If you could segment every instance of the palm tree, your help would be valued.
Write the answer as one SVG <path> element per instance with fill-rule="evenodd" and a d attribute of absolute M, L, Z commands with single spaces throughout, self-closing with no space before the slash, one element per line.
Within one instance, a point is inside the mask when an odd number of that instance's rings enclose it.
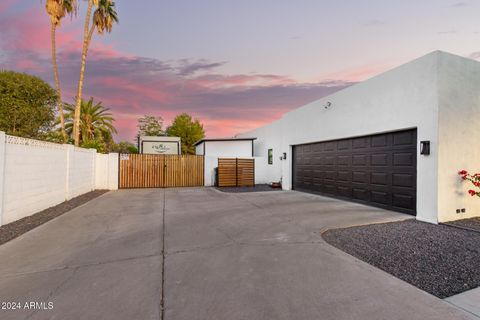
<path fill-rule="evenodd" d="M 108 144 L 112 139 L 113 134 L 118 132 L 113 125 L 114 119 L 108 108 L 104 107 L 101 102 L 95 103 L 93 98 L 91 98 L 87 101 L 81 100 L 81 110 L 79 130 L 80 135 L 80 139 L 79 143 L 84 143 L 89 141 L 100 140 L 105 143 Z M 66 130 L 69 134 L 73 134 L 74 120 L 73 122 L 74 116 L 76 110 L 76 106 L 71 104 L 65 104 L 66 116 Z"/>
<path fill-rule="evenodd" d="M 60 23 L 61 19 L 67 14 L 71 16 L 75 15 L 77 11 L 77 4 L 76 0 L 47 0 L 45 7 L 47 12 L 50 17 L 51 21 L 51 35 L 52 57 L 52 62 L 54 73 L 56 89 L 59 114 L 60 119 L 61 131 L 63 138 L 63 142 L 66 143 L 67 141 L 67 135 L 65 129 L 64 113 L 63 108 L 63 103 L 61 97 L 61 93 L 58 69 L 56 58 L 56 30 Z"/>
<path fill-rule="evenodd" d="M 106 30 L 109 34 L 112 30 L 113 24 L 118 22 L 118 17 L 115 8 L 115 2 L 111 0 L 88 0 L 88 3 L 86 17 L 84 28 L 84 38 L 81 62 L 80 76 L 77 93 L 74 117 L 73 136 L 76 147 L 80 142 L 80 112 L 82 96 L 83 84 L 85 69 L 86 59 L 89 45 L 91 41 L 95 28 L 99 34 L 103 34 Z M 97 7 L 93 15 L 92 25 L 90 25 L 91 12 L 94 4 Z"/>

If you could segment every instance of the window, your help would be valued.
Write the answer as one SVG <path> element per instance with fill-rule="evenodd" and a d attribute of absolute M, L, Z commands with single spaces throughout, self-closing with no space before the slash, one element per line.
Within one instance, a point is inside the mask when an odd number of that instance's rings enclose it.
<path fill-rule="evenodd" d="M 271 165 L 273 164 L 273 149 L 268 149 L 268 164 Z"/>

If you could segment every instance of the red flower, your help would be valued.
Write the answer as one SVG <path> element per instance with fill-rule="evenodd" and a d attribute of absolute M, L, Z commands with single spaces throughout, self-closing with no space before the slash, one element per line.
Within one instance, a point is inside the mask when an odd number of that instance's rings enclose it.
<path fill-rule="evenodd" d="M 467 180 L 467 175 L 465 175 L 463 176 L 462 177 L 463 180 Z"/>
<path fill-rule="evenodd" d="M 466 175 L 468 172 L 466 170 L 462 170 L 457 173 L 460 175 Z"/>
<path fill-rule="evenodd" d="M 480 182 L 473 182 L 473 185 L 477 187 L 480 187 Z"/>
<path fill-rule="evenodd" d="M 468 190 L 468 193 L 472 196 L 478 195 L 476 194 L 478 193 L 474 190 Z"/>

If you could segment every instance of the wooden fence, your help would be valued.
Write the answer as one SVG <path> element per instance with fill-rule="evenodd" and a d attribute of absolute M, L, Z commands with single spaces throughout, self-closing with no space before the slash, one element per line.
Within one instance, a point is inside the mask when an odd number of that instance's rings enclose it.
<path fill-rule="evenodd" d="M 119 175 L 119 188 L 152 188 L 175 187 L 183 187 L 204 186 L 204 161 L 203 156 L 189 155 L 161 155 L 139 154 L 120 154 Z"/>
<path fill-rule="evenodd" d="M 255 163 L 254 159 L 226 158 L 218 158 L 218 187 L 232 187 L 251 186 L 255 186 Z"/>

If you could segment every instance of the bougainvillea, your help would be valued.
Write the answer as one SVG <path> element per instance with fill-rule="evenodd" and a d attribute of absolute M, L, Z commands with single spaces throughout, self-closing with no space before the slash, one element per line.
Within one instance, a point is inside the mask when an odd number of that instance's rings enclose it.
<path fill-rule="evenodd" d="M 466 171 L 467 170 L 462 170 L 457 173 L 462 177 L 463 181 L 470 181 L 472 185 L 476 188 L 476 190 L 472 189 L 468 190 L 469 195 L 473 196 L 477 196 L 480 197 L 480 173 L 471 174 Z"/>

